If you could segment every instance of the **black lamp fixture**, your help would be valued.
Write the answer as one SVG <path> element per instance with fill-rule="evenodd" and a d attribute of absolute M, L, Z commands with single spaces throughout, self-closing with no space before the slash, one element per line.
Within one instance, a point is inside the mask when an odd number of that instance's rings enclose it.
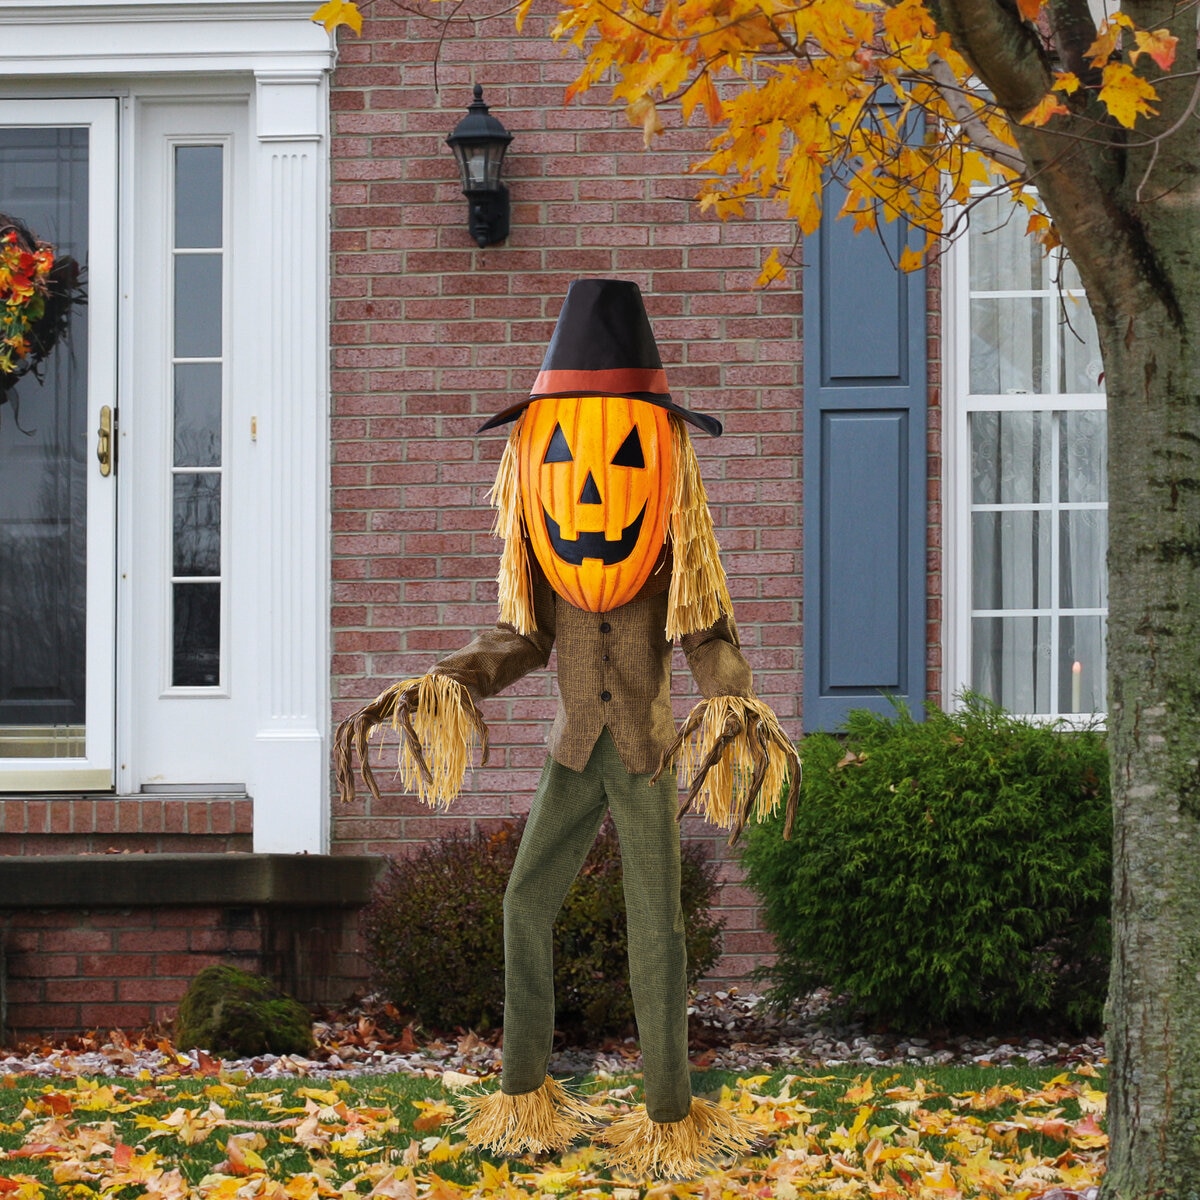
<path fill-rule="evenodd" d="M 468 107 L 468 115 L 460 121 L 446 140 L 454 153 L 460 169 L 462 190 L 470 202 L 469 232 L 481 248 L 504 241 L 509 232 L 509 191 L 500 181 L 503 158 L 512 136 L 498 119 L 490 115 L 487 105 L 483 102 L 481 85 L 474 84 L 474 101 Z"/>

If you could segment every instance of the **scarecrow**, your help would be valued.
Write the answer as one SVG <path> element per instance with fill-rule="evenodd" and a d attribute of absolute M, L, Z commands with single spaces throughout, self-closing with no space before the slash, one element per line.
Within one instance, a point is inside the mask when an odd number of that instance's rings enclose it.
<path fill-rule="evenodd" d="M 596 1134 L 614 1168 L 635 1174 L 694 1175 L 716 1156 L 747 1149 L 750 1139 L 733 1114 L 691 1094 L 687 1053 L 686 960 L 680 893 L 679 817 L 693 804 L 736 837 L 748 819 L 774 810 L 790 774 L 789 829 L 800 781 L 799 758 L 770 708 L 753 696 L 750 668 L 742 655 L 708 505 L 687 425 L 719 437 L 721 422 L 674 403 L 639 290 L 631 281 L 584 279 L 571 284 L 532 394 L 486 422 L 483 431 L 514 421 L 492 494 L 504 547 L 499 576 L 499 622 L 422 676 L 395 684 L 340 726 L 336 736 L 337 774 L 343 797 L 353 796 L 352 750 L 357 749 L 364 779 L 378 797 L 366 753 L 371 732 L 389 722 L 401 733 L 399 768 L 405 786 L 433 805 L 447 805 L 456 796 L 476 743 L 486 763 L 488 734 L 477 705 L 546 662 L 556 645 L 559 701 L 543 771 L 504 899 L 505 994 L 501 1090 L 468 1101 L 467 1139 L 502 1155 L 562 1150 L 603 1115 L 547 1075 L 554 1025 L 552 927 L 608 809 L 620 838 L 627 914 L 631 987 L 643 1059 L 645 1103 Z M 677 736 L 670 701 L 670 658 L 677 639 L 703 697 Z M 692 777 L 687 800 L 677 813 L 675 761 Z"/>

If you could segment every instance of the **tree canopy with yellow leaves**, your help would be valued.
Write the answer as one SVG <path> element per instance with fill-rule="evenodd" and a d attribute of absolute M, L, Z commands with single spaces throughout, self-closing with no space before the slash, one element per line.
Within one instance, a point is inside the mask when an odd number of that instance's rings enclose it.
<path fill-rule="evenodd" d="M 1200 283 L 1200 64 L 1197 60 L 1197 6 L 1190 0 L 609 0 L 560 0 L 554 37 L 577 48 L 581 67 L 566 100 L 604 83 L 652 144 L 664 104 L 713 127 L 710 149 L 692 165 L 702 177 L 698 202 L 725 218 L 752 214 L 748 201 L 767 197 L 790 215 L 801 235 L 818 228 L 823 187 L 836 178 L 846 192 L 843 214 L 868 236 L 878 221 L 903 220 L 926 235 L 899 265 L 915 268 L 956 228 L 980 191 L 999 189 L 1028 211 L 1028 232 L 1049 248 L 1062 241 L 1080 275 L 1098 328 L 1108 400 L 1109 515 L 1108 718 L 1114 797 L 1114 957 L 1110 990 L 1111 1154 L 1104 1199 L 1195 1197 L 1200 1169 L 1200 842 Z M 361 17 L 351 0 L 328 0 L 318 15 L 332 29 Z M 786 274 L 789 247 L 767 260 L 764 282 Z M 520 0 L 514 11 L 518 26 L 533 0 Z"/>

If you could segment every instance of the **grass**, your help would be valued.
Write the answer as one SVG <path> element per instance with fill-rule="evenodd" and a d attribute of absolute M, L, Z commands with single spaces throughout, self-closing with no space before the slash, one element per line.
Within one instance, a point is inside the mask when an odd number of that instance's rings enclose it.
<path fill-rule="evenodd" d="M 472 1150 L 453 1129 L 455 1097 L 437 1078 L 395 1074 L 330 1080 L 268 1080 L 241 1073 L 226 1073 L 197 1079 L 5 1077 L 0 1085 L 0 1198 L 81 1200 L 135 1197 L 302 1200 L 357 1194 L 438 1200 L 459 1196 L 616 1195 L 625 1200 L 642 1193 L 610 1179 L 586 1146 L 558 1160 L 505 1163 Z M 867 1180 L 937 1186 L 932 1172 L 953 1170 L 958 1195 L 1037 1195 L 1016 1186 L 1002 1193 L 971 1190 L 970 1172 L 1006 1170 L 1014 1180 L 1067 1169 L 1094 1180 L 1103 1142 L 1092 1116 L 1102 1103 L 1102 1078 L 1087 1066 L 1078 1073 L 1032 1066 L 908 1067 L 863 1073 L 840 1069 L 801 1075 L 783 1070 L 747 1079 L 726 1071 L 696 1071 L 692 1090 L 740 1110 L 763 1132 L 754 1161 L 728 1167 L 730 1195 L 857 1195 L 852 1185 Z M 588 1078 L 575 1081 L 580 1090 L 604 1096 L 617 1109 L 640 1098 L 638 1077 Z M 799 1164 L 813 1169 L 804 1186 L 817 1190 L 798 1192 Z"/>

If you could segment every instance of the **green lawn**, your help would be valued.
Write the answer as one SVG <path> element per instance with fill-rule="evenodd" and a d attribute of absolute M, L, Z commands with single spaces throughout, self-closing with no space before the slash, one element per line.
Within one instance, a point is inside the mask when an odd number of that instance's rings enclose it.
<path fill-rule="evenodd" d="M 0 1089 L 0 1193 L 22 1200 L 144 1197 L 295 1200 L 355 1195 L 444 1200 L 460 1196 L 609 1196 L 623 1200 L 646 1196 L 872 1197 L 1032 1197 L 1053 1186 L 1082 1187 L 1099 1180 L 1103 1158 L 1103 1076 L 1084 1066 L 1078 1074 L 1035 1066 L 833 1071 L 801 1075 L 780 1071 L 747 1079 L 722 1071 L 696 1071 L 693 1090 L 741 1112 L 761 1136 L 753 1154 L 694 1183 L 672 1184 L 610 1179 L 597 1152 L 584 1142 L 561 1158 L 503 1162 L 475 1152 L 454 1129 L 456 1095 L 435 1078 L 393 1074 L 327 1081 L 267 1080 L 243 1074 L 157 1079 L 6 1077 Z M 575 1081 L 616 1114 L 638 1099 L 638 1077 Z"/>

